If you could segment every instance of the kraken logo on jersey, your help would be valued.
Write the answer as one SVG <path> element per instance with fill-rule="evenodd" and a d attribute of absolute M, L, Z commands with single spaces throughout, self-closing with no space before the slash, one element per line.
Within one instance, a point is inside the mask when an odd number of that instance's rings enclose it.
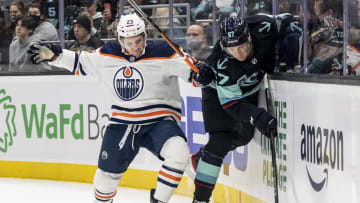
<path fill-rule="evenodd" d="M 121 100 L 128 101 L 132 100 L 139 96 L 143 89 L 144 83 L 143 77 L 139 70 L 133 67 L 129 66 L 127 66 L 120 68 L 115 74 L 113 83 L 116 94 L 120 97 Z"/>
<path fill-rule="evenodd" d="M 243 75 L 239 80 L 238 78 L 238 82 L 237 82 L 240 87 L 246 87 L 251 86 L 259 82 L 258 76 L 258 72 L 256 72 L 254 73 L 248 77 L 245 75 Z"/>

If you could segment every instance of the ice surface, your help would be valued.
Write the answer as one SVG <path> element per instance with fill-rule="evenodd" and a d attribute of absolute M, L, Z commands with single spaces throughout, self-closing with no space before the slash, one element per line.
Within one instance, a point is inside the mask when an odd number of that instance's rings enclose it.
<path fill-rule="evenodd" d="M 68 182 L 44 180 L 23 179 L 9 178 L 0 178 L 0 203 L 93 203 L 93 187 L 91 184 Z M 149 198 L 150 192 L 145 190 L 140 190 L 129 188 L 119 187 L 117 194 L 114 200 L 114 203 L 150 203 Z M 190 198 L 181 196 L 173 196 L 169 203 L 189 203 L 192 201 Z"/>

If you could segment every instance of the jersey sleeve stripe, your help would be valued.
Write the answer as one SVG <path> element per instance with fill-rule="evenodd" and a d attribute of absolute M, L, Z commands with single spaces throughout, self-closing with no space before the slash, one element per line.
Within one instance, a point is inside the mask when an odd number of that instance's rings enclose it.
<path fill-rule="evenodd" d="M 115 110 L 131 112 L 139 111 L 143 111 L 156 108 L 165 108 L 173 110 L 177 112 L 181 113 L 181 109 L 173 107 L 169 105 L 163 104 L 154 104 L 156 105 L 151 105 L 143 107 L 137 108 L 126 108 L 115 105 L 111 105 L 113 106 L 111 108 Z"/>
<path fill-rule="evenodd" d="M 73 69 L 72 73 L 75 74 L 76 74 L 76 70 L 78 65 L 79 59 L 79 55 L 76 51 L 75 53 L 75 57 Z"/>
<path fill-rule="evenodd" d="M 79 68 L 82 75 L 87 75 L 85 71 L 84 72 L 83 67 L 81 63 L 80 62 L 80 67 Z"/>
<path fill-rule="evenodd" d="M 163 117 L 158 117 L 153 119 L 139 120 L 133 120 L 125 119 L 127 120 L 116 118 L 110 118 L 110 121 L 116 124 L 144 124 L 148 124 L 156 122 L 163 120 L 169 116 L 161 116 Z"/>
<path fill-rule="evenodd" d="M 112 116 L 119 116 L 131 118 L 149 117 L 153 116 L 164 115 L 172 115 L 176 117 L 179 121 L 181 118 L 181 116 L 177 114 L 167 110 L 159 110 L 161 111 L 157 111 L 149 113 L 138 114 L 124 113 L 120 113 L 114 112 L 113 111 Z"/>

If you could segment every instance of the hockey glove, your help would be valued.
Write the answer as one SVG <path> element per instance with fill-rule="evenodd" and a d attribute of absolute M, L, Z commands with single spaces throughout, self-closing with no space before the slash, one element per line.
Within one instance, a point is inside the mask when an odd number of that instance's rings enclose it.
<path fill-rule="evenodd" d="M 211 67 L 205 63 L 201 62 L 199 62 L 194 65 L 198 68 L 200 74 L 196 74 L 193 70 L 191 73 L 191 77 L 194 82 L 199 86 L 203 86 L 204 87 L 208 85 L 215 79 L 215 75 Z"/>
<path fill-rule="evenodd" d="M 31 56 L 30 55 L 30 59 L 33 63 L 38 64 L 42 62 L 49 62 L 56 60 L 57 57 L 62 53 L 62 49 L 61 46 L 54 44 L 56 43 L 49 44 L 51 43 L 47 44 L 41 44 L 43 45 L 37 44 L 30 46 L 30 50 L 28 52 Z"/>
<path fill-rule="evenodd" d="M 270 137 L 270 130 L 272 129 L 276 129 L 277 125 L 277 121 L 276 118 L 266 111 L 263 109 L 261 107 L 257 113 L 257 117 L 255 118 L 251 117 L 251 124 L 252 124 L 263 134 L 268 137 Z M 276 136 L 276 134 L 273 135 Z"/>

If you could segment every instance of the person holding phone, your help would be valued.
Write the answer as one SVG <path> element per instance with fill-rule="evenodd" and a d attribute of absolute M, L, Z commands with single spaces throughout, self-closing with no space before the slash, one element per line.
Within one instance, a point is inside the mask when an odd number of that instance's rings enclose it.
<path fill-rule="evenodd" d="M 81 15 L 85 13 L 89 13 L 91 15 L 93 23 L 92 26 L 91 34 L 93 35 L 98 32 L 99 28 L 100 29 L 103 18 L 103 16 L 101 12 L 97 11 L 98 7 L 99 0 L 80 0 L 79 4 L 80 8 L 80 15 Z"/>

